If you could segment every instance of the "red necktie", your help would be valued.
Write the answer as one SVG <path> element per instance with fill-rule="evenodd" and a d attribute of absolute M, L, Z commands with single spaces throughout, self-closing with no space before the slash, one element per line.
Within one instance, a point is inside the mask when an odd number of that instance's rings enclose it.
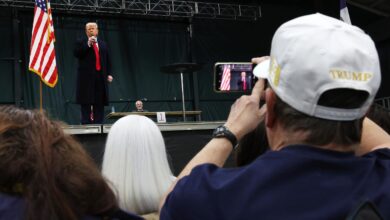
<path fill-rule="evenodd" d="M 96 43 L 93 43 L 93 48 L 95 53 L 96 61 L 96 69 L 98 72 L 101 68 L 100 63 L 100 59 L 99 50 Z"/>
<path fill-rule="evenodd" d="M 246 87 L 247 87 L 246 83 L 246 79 L 244 76 L 243 81 L 243 90 L 246 91 Z"/>

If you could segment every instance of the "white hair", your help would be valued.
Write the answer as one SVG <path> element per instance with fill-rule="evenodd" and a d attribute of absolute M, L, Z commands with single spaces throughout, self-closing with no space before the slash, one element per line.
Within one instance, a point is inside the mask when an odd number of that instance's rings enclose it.
<path fill-rule="evenodd" d="M 98 28 L 98 24 L 95 22 L 90 22 L 86 23 L 85 27 L 87 30 L 88 26 L 92 25 L 97 27 L 95 28 Z"/>
<path fill-rule="evenodd" d="M 116 194 L 118 199 L 119 207 L 124 210 L 133 212 L 139 214 L 157 212 L 160 199 L 174 180 L 172 173 L 169 166 L 163 137 L 159 129 L 155 123 L 146 116 L 130 115 L 117 120 L 111 128 L 107 138 L 103 161 L 102 172 L 109 182 Z"/>

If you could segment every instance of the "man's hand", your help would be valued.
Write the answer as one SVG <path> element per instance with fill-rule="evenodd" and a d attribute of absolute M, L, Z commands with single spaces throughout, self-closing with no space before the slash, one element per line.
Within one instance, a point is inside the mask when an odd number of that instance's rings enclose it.
<path fill-rule="evenodd" d="M 265 104 L 259 110 L 260 102 L 261 98 L 264 97 L 264 87 L 265 83 L 264 79 L 259 79 L 255 85 L 250 96 L 243 96 L 237 100 L 232 106 L 230 111 L 229 116 L 225 125 L 235 134 L 237 139 L 239 140 L 246 134 L 255 129 L 258 124 L 264 119 L 264 115 L 266 111 Z M 269 56 L 265 56 L 261 57 L 253 58 L 251 62 L 258 64 L 270 58 Z"/>
<path fill-rule="evenodd" d="M 90 48 L 93 44 L 94 43 L 98 42 L 97 41 L 96 37 L 94 36 L 92 36 L 88 38 L 88 45 Z"/>
<path fill-rule="evenodd" d="M 270 56 L 264 56 L 260 57 L 252 58 L 252 63 L 258 64 L 268 59 L 270 59 Z"/>
<path fill-rule="evenodd" d="M 107 76 L 107 80 L 110 84 L 113 80 L 113 77 L 110 75 Z"/>
<path fill-rule="evenodd" d="M 264 91 L 264 79 L 259 79 L 255 85 L 250 96 L 243 96 L 237 100 L 232 106 L 227 120 L 226 125 L 233 133 L 239 141 L 243 136 L 256 128 L 259 123 L 263 120 L 266 109 L 264 104 L 259 110 L 260 100 L 262 95 Z"/>

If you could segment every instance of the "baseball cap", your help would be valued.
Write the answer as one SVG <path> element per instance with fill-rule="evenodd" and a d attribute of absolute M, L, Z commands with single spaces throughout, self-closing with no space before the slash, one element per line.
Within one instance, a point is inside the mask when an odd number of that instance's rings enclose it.
<path fill-rule="evenodd" d="M 372 39 L 359 28 L 330 17 L 317 13 L 296 18 L 281 25 L 275 33 L 272 41 L 270 59 L 262 62 L 255 67 L 254 76 L 267 79 L 268 83 L 279 98 L 295 109 L 310 116 L 331 120 L 346 121 L 358 119 L 365 115 L 373 100 L 380 85 L 381 77 L 379 60 L 376 48 Z M 341 108 L 322 106 L 318 104 L 319 99 L 324 92 L 335 89 L 349 89 L 367 92 L 368 96 L 364 103 L 359 108 Z"/>

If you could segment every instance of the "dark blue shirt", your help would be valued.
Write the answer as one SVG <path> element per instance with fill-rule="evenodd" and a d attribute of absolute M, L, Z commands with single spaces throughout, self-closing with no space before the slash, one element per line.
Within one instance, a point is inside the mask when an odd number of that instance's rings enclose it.
<path fill-rule="evenodd" d="M 296 145 L 286 147 L 279 151 L 269 151 L 264 154 L 247 166 L 238 168 L 220 168 L 211 164 L 206 164 L 195 167 L 190 174 L 179 181 L 174 189 L 168 196 L 160 216 L 160 220 L 223 219 L 290 219 L 304 220 L 335 219 L 345 219 L 351 210 L 363 201 L 368 200 L 373 201 L 385 218 L 390 220 L 390 149 L 383 149 L 374 151 L 362 157 L 357 157 L 350 153 L 344 153 L 320 149 L 308 146 Z"/>
<path fill-rule="evenodd" d="M 0 220 L 22 220 L 26 219 L 25 213 L 26 209 L 26 202 L 24 198 L 20 196 L 9 195 L 4 193 L 0 193 Z M 143 220 L 143 218 L 130 213 L 125 212 L 121 210 L 117 210 L 112 216 L 109 216 L 109 219 L 114 220 Z M 85 220 L 100 220 L 104 218 L 102 217 L 87 215 L 80 219 Z"/>

